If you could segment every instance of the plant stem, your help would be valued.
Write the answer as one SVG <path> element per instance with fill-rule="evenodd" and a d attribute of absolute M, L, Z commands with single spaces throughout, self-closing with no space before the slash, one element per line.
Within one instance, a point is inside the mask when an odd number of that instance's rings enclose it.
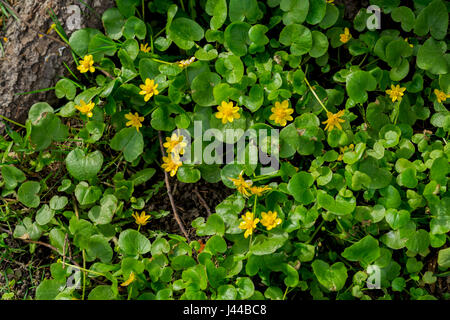
<path fill-rule="evenodd" d="M 316 229 L 312 236 L 311 235 L 310 239 L 305 243 L 308 244 L 312 241 L 323 225 L 325 221 L 326 220 L 322 220 L 322 221 Z"/>
<path fill-rule="evenodd" d="M 65 265 L 68 266 L 72 266 L 70 267 L 75 268 L 81 271 L 93 274 L 100 276 L 107 277 L 104 274 L 87 269 L 86 269 L 82 267 L 70 264 L 69 265 L 66 261 Z"/>
<path fill-rule="evenodd" d="M 315 91 L 310 84 L 306 77 L 304 78 L 306 79 L 304 79 L 306 83 L 316 99 L 324 110 L 328 113 L 329 112 L 328 110 L 318 96 Z"/>
<path fill-rule="evenodd" d="M 165 64 L 172 65 L 173 63 L 161 60 L 154 58 L 151 59 L 157 62 Z"/>
<path fill-rule="evenodd" d="M 186 11 L 184 5 L 183 0 L 180 0 L 180 4 L 183 11 Z"/>
<path fill-rule="evenodd" d="M 20 127 L 25 128 L 27 127 L 23 125 L 8 118 L 2 115 L 0 115 L 0 118 L 7 121 L 12 123 Z"/>
<path fill-rule="evenodd" d="M 83 301 L 85 297 L 86 277 L 86 272 L 83 272 L 83 282 L 82 295 L 82 299 Z M 86 270 L 86 263 L 85 254 L 85 250 L 82 250 L 83 264 L 83 269 Z"/>

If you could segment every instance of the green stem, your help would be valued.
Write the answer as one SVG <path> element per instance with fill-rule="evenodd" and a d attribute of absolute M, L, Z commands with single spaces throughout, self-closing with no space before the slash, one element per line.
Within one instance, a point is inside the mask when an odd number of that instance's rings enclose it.
<path fill-rule="evenodd" d="M 286 298 L 286 296 L 289 291 L 289 287 L 286 287 L 286 289 L 284 293 L 282 301 L 283 300 L 287 299 Z"/>
<path fill-rule="evenodd" d="M 186 11 L 184 5 L 183 0 L 180 0 L 180 4 L 183 11 Z"/>
<path fill-rule="evenodd" d="M 323 225 L 325 221 L 326 220 L 322 220 L 322 221 L 319 226 L 318 226 L 313 234 L 310 238 L 306 243 L 307 244 L 308 244 L 312 241 Z"/>
<path fill-rule="evenodd" d="M 251 180 L 254 182 L 255 182 L 268 179 L 281 176 L 281 174 L 277 171 L 276 173 L 267 175 L 256 176 Z"/>
<path fill-rule="evenodd" d="M 316 99 L 324 110 L 328 113 L 329 112 L 328 110 L 318 96 L 315 91 L 310 84 L 306 77 L 304 78 L 306 79 L 304 79 L 306 83 Z"/>
<path fill-rule="evenodd" d="M 154 58 L 151 59 L 157 62 L 165 64 L 172 65 L 173 63 L 161 60 Z"/>
<path fill-rule="evenodd" d="M 117 162 L 122 155 L 122 151 L 120 154 L 119 152 L 119 155 L 115 158 L 106 166 L 105 166 L 101 172 L 102 173 L 106 170 L 112 165 Z"/>
<path fill-rule="evenodd" d="M 12 123 L 20 127 L 25 128 L 27 127 L 23 125 L 8 118 L 2 115 L 0 115 L 0 118 Z"/>
<path fill-rule="evenodd" d="M 257 195 L 255 195 L 255 199 L 253 209 L 253 219 L 255 219 L 256 211 L 257 199 Z M 253 232 L 250 236 L 250 240 L 249 245 L 248 253 L 250 253 L 252 245 L 252 238 Z"/>
<path fill-rule="evenodd" d="M 83 282 L 82 295 L 82 299 L 83 301 L 85 297 L 86 281 L 86 272 L 83 272 Z M 86 270 L 86 263 L 85 254 L 85 250 L 82 250 L 83 264 L 83 269 Z"/>
<path fill-rule="evenodd" d="M 71 46 L 69 42 L 60 32 L 56 26 L 54 29 L 55 31 L 64 42 L 71 48 Z"/>
<path fill-rule="evenodd" d="M 362 60 L 359 64 L 358 66 L 361 67 L 361 66 L 366 59 L 368 55 L 367 53 L 366 53 Z"/>
<path fill-rule="evenodd" d="M 166 28 L 164 28 L 160 30 L 154 37 L 156 39 L 160 34 L 164 32 Z"/>
<path fill-rule="evenodd" d="M 104 274 L 81 267 L 67 263 L 65 263 L 65 265 L 70 266 L 73 268 L 75 268 L 81 271 L 97 275 L 97 276 L 101 276 L 106 277 Z"/>

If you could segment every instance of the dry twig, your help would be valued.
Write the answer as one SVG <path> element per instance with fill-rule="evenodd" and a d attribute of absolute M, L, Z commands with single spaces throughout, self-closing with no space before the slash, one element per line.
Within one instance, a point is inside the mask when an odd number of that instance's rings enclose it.
<path fill-rule="evenodd" d="M 164 171 L 165 177 L 165 182 L 169 198 L 174 216 L 174 217 L 187 241 L 190 242 L 190 240 L 187 232 L 186 231 L 184 226 L 177 212 L 176 206 L 174 200 L 171 190 L 169 179 L 168 175 L 166 171 Z M 165 156 L 165 152 L 163 146 L 163 142 L 162 137 L 160 132 L 158 130 L 158 135 L 159 139 L 161 152 L 163 156 Z"/>
<path fill-rule="evenodd" d="M 198 198 L 200 202 L 206 210 L 208 214 L 209 217 L 212 213 L 209 207 L 204 199 L 199 192 L 197 187 L 195 187 L 194 192 Z"/>

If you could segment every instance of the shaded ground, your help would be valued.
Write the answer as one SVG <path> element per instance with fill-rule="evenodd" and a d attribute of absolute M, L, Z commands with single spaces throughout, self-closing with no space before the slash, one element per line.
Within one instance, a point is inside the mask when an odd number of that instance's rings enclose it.
<path fill-rule="evenodd" d="M 177 208 L 178 213 L 192 241 L 200 237 L 195 234 L 195 230 L 191 225 L 192 221 L 199 217 L 204 217 L 206 221 L 208 214 L 207 210 L 200 200 L 195 191 L 197 190 L 213 214 L 215 211 L 215 207 L 227 197 L 233 193 L 233 190 L 225 187 L 221 182 L 213 184 L 202 181 L 195 184 L 188 184 L 179 182 L 175 179 L 170 180 L 173 195 Z M 182 235 L 179 227 L 172 215 L 172 210 L 165 187 L 150 201 L 149 211 L 156 211 L 163 210 L 170 211 L 171 213 L 167 216 L 158 220 L 154 220 L 149 226 L 153 229 L 159 229 L 171 233 Z M 160 181 L 164 179 L 162 172 L 160 177 L 156 177 L 154 181 Z"/>
<path fill-rule="evenodd" d="M 49 265 L 55 261 L 58 257 L 54 256 L 51 250 L 45 247 L 40 246 L 36 246 L 35 252 L 31 254 L 29 251 L 29 245 L 24 245 L 20 240 L 16 240 L 11 238 L 7 238 L 0 242 L 1 245 L 0 250 L 0 298 L 8 298 L 11 300 L 34 299 L 36 289 L 42 279 L 50 277 Z"/>
<path fill-rule="evenodd" d="M 46 247 L 37 244 L 34 253 L 29 252 L 30 245 L 10 237 L 0 239 L 0 300 L 3 294 L 14 293 L 10 298 L 14 300 L 29 299 L 34 299 L 36 288 L 43 279 L 51 278 L 49 268 L 50 264 L 55 262 L 61 256 Z M 202 182 L 195 184 L 187 184 L 171 179 L 171 185 L 178 213 L 183 222 L 191 240 L 199 239 L 191 225 L 192 221 L 200 216 L 207 219 L 208 213 L 206 208 L 201 202 L 196 192 L 197 190 L 213 214 L 216 206 L 234 191 L 224 187 L 222 183 L 213 184 Z M 150 206 L 145 209 L 149 211 L 159 211 L 163 210 L 171 212 L 166 217 L 153 220 L 146 226 L 146 230 L 160 230 L 168 233 L 182 235 L 178 225 L 173 217 L 172 210 L 165 186 L 164 186 L 150 199 Z M 160 181 L 164 179 L 164 174 L 159 171 L 152 181 Z M 47 238 L 42 236 L 41 241 L 48 242 Z"/>

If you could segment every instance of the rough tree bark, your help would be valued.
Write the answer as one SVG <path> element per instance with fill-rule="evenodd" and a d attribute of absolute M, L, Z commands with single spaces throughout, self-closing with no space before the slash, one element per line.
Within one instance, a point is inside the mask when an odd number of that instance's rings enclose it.
<path fill-rule="evenodd" d="M 66 74 L 68 70 L 63 66 L 63 61 L 72 67 L 73 61 L 69 47 L 63 43 L 47 37 L 39 37 L 38 33 L 45 34 L 53 22 L 48 12 L 52 8 L 68 35 L 80 28 L 86 27 L 101 28 L 101 14 L 107 9 L 114 5 L 115 0 L 87 0 L 83 1 L 96 11 L 95 13 L 90 10 L 79 0 L 8 0 L 18 15 L 21 21 L 11 18 L 7 22 L 5 37 L 9 40 L 4 45 L 4 56 L 0 60 L 0 114 L 11 119 L 22 122 L 27 118 L 27 113 L 32 104 L 39 101 L 46 101 L 51 104 L 56 102 L 56 98 L 53 91 L 27 95 L 17 95 L 17 93 L 29 92 L 54 86 L 60 77 Z M 50 34 L 54 38 L 59 38 L 54 31 Z M 0 120 L 0 131 L 4 125 Z"/>

